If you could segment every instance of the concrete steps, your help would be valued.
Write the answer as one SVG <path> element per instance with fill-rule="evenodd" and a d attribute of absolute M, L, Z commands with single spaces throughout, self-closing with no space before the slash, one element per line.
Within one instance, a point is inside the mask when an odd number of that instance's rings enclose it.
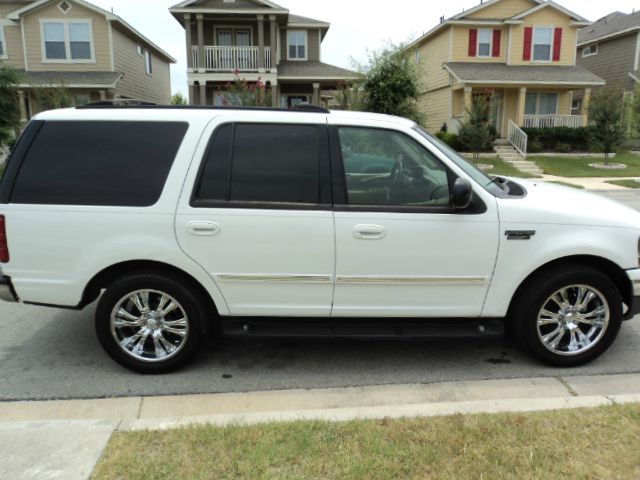
<path fill-rule="evenodd" d="M 497 139 L 494 144 L 494 150 L 500 158 L 522 172 L 534 175 L 543 175 L 544 172 L 532 161 L 525 160 L 515 148 L 505 139 Z"/>

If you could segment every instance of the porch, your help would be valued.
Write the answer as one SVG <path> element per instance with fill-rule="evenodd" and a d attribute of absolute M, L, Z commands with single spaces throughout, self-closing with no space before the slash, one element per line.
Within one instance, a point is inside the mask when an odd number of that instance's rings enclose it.
<path fill-rule="evenodd" d="M 216 46 L 204 46 L 202 50 L 204 54 L 203 60 L 201 60 L 199 47 L 193 45 L 191 62 L 192 68 L 209 72 L 238 72 L 242 73 L 255 72 L 271 72 L 273 63 L 272 60 L 272 51 L 271 47 L 254 47 L 250 46 L 240 47 Z"/>

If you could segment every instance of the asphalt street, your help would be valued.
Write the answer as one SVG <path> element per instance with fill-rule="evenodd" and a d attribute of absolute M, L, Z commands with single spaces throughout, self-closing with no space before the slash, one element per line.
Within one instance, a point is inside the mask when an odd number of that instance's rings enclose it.
<path fill-rule="evenodd" d="M 548 368 L 530 359 L 504 338 L 421 342 L 393 341 L 283 341 L 227 340 L 222 346 L 205 348 L 191 365 L 177 373 L 159 376 L 143 376 L 131 373 L 111 361 L 98 344 L 93 328 L 93 306 L 81 312 L 56 310 L 0 302 L 0 400 L 30 400 L 163 395 L 360 386 L 529 377 L 558 377 L 628 373 L 640 373 L 640 317 L 624 324 L 621 334 L 609 352 L 588 366 L 569 370 Z M 607 194 L 640 210 L 640 193 L 623 191 Z"/>

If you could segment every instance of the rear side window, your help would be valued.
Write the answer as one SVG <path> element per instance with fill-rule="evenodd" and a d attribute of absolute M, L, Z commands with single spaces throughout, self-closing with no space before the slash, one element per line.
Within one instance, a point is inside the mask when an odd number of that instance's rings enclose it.
<path fill-rule="evenodd" d="M 265 124 L 237 124 L 222 126 L 214 133 L 196 192 L 196 200 L 271 203 L 320 204 L 321 162 L 322 141 L 324 130 L 315 125 Z"/>
<path fill-rule="evenodd" d="M 14 186 L 11 202 L 17 204 L 121 206 L 147 207 L 156 203 L 159 199 L 176 155 L 188 128 L 188 124 L 181 122 L 146 122 L 55 121 L 44 123 L 25 157 Z"/>

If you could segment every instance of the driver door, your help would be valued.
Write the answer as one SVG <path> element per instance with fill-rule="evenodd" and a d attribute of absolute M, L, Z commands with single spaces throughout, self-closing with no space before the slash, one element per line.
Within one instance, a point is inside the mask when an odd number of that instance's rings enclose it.
<path fill-rule="evenodd" d="M 433 317 L 474 317 L 480 315 L 490 282 L 498 251 L 499 227 L 495 202 L 479 202 L 480 207 L 464 212 L 454 211 L 450 205 L 450 187 L 454 176 L 441 160 L 418 140 L 403 132 L 388 129 L 345 126 L 332 127 L 334 169 L 336 248 L 336 282 L 332 315 L 337 317 L 360 316 Z"/>

